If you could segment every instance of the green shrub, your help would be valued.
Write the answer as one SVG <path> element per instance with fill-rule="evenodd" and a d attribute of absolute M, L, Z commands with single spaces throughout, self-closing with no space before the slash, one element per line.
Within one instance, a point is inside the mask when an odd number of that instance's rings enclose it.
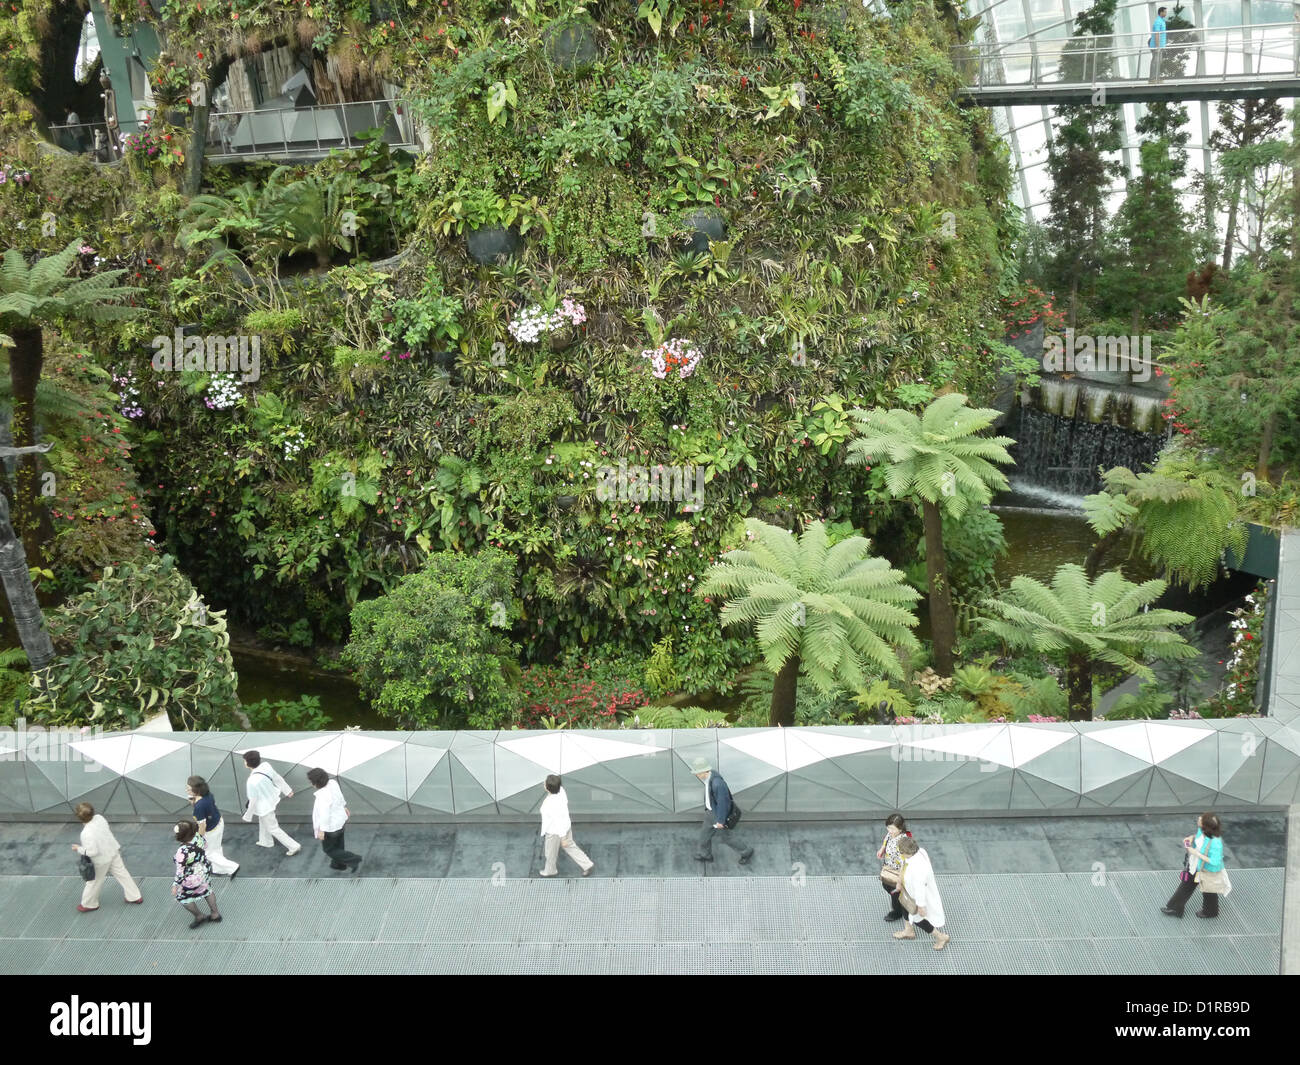
<path fill-rule="evenodd" d="M 243 710 L 248 718 L 253 731 L 319 731 L 328 729 L 332 718 L 321 710 L 319 696 L 303 695 L 297 700 L 266 700 L 244 705 Z"/>
<path fill-rule="evenodd" d="M 47 614 L 48 628 L 58 656 L 46 671 L 48 691 L 33 700 L 33 710 L 46 723 L 65 725 L 91 724 L 108 728 L 136 728 L 151 714 L 165 710 L 176 729 L 209 729 L 230 726 L 239 703 L 224 611 L 210 611 L 169 555 L 145 564 L 106 568 L 100 580 L 86 592 Z"/>
<path fill-rule="evenodd" d="M 405 727 L 493 729 L 500 726 L 515 704 L 507 676 L 517 651 L 504 626 L 519 613 L 514 601 L 514 557 L 496 548 L 483 548 L 471 556 L 448 551 L 431 554 L 423 570 L 400 579 L 387 595 L 357 604 L 351 613 L 352 635 L 342 657 L 377 710 Z"/>

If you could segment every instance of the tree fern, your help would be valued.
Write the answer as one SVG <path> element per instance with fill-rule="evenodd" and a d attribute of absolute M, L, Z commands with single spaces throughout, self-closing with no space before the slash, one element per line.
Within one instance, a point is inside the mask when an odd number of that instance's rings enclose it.
<path fill-rule="evenodd" d="M 919 416 L 903 409 L 850 410 L 849 416 L 859 423 L 859 437 L 849 445 L 847 464 L 883 465 L 887 490 L 897 498 L 913 498 L 921 503 L 926 543 L 926 565 L 935 667 L 944 676 L 952 674 L 956 628 L 943 546 L 942 517 L 961 518 L 971 506 L 990 503 L 993 490 L 1007 487 L 1006 476 L 994 465 L 1012 463 L 1006 447 L 1014 442 L 1011 438 L 979 436 L 998 416 L 997 410 L 969 408 L 964 395 L 952 393 L 935 398 Z"/>
<path fill-rule="evenodd" d="M 1142 555 L 1163 569 L 1166 578 L 1196 588 L 1216 579 L 1224 552 L 1244 554 L 1248 533 L 1242 517 L 1240 487 L 1219 472 L 1198 466 L 1189 458 L 1177 453 L 1165 456 L 1151 472 L 1136 473 L 1122 467 L 1104 473 L 1105 492 L 1087 498 L 1086 506 L 1089 522 L 1102 538 L 1090 555 L 1089 569 L 1095 572 L 1100 566 L 1100 558 L 1127 527 L 1139 535 Z"/>
<path fill-rule="evenodd" d="M 896 648 L 918 646 L 911 630 L 917 623 L 911 606 L 920 595 L 885 560 L 869 557 L 869 540 L 854 535 L 830 547 L 824 523 L 812 523 L 799 538 L 784 529 L 749 518 L 745 523 L 748 546 L 729 552 L 708 571 L 696 594 L 726 597 L 721 613 L 722 626 L 754 626 L 765 666 L 776 677 L 771 704 L 771 724 L 792 725 L 797 682 L 801 670 L 818 690 L 860 689 L 875 675 L 902 676 Z"/>
<path fill-rule="evenodd" d="M 1142 658 L 1174 659 L 1195 657 L 1199 652 L 1172 628 L 1192 622 L 1191 615 L 1148 607 L 1165 591 L 1166 583 L 1158 579 L 1136 584 L 1125 580 L 1118 571 L 1108 572 L 1092 582 L 1081 567 L 1072 564 L 1059 567 L 1050 587 L 1025 575 L 1014 577 L 1008 590 L 998 597 L 984 600 L 984 606 L 991 614 L 980 623 L 1009 646 L 1047 654 L 1064 653 L 1067 657 L 1067 686 L 1072 720 L 1091 720 L 1093 662 L 1103 661 L 1150 681 L 1154 675 Z"/>

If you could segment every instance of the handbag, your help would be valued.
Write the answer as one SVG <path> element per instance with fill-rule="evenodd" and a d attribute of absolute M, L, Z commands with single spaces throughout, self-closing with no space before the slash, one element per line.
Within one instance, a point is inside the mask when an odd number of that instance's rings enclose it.
<path fill-rule="evenodd" d="M 897 891 L 900 880 L 899 870 L 893 868 L 888 866 L 883 866 L 880 872 L 880 879 L 884 883 L 893 891 Z"/>
<path fill-rule="evenodd" d="M 85 854 L 80 854 L 78 864 L 78 870 L 83 880 L 88 882 L 96 880 L 96 873 L 93 860 Z"/>
<path fill-rule="evenodd" d="M 728 815 L 724 823 L 726 830 L 734 829 L 740 821 L 743 813 L 733 799 Z"/>

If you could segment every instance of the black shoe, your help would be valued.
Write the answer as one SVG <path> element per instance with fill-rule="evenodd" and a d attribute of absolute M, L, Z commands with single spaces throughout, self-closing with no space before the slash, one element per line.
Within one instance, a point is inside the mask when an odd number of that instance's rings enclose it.
<path fill-rule="evenodd" d="M 884 920 L 887 922 L 893 922 L 901 919 L 903 915 L 891 911 L 885 915 Z"/>
<path fill-rule="evenodd" d="M 749 864 L 754 854 L 754 849 L 751 848 L 740 856 L 738 864 L 743 865 Z"/>
<path fill-rule="evenodd" d="M 712 856 L 697 855 L 694 856 L 696 861 L 705 862 L 710 862 L 714 860 Z"/>
<path fill-rule="evenodd" d="M 195 918 L 192 922 L 189 927 L 194 930 L 210 919 L 207 915 Z"/>
<path fill-rule="evenodd" d="M 1161 907 L 1161 912 L 1166 915 L 1181 918 L 1183 917 L 1183 913 L 1173 909 L 1168 906 Z"/>
<path fill-rule="evenodd" d="M 1217 914 L 1209 914 L 1203 911 L 1197 910 L 1195 915 L 1199 918 L 1213 918 L 1217 917 Z"/>
<path fill-rule="evenodd" d="M 358 859 L 350 866 L 350 871 L 355 875 L 359 870 L 359 868 L 362 863 L 362 859 Z"/>
<path fill-rule="evenodd" d="M 222 921 L 222 917 L 219 913 L 215 915 L 209 915 L 206 919 L 212 923 L 219 923 Z"/>
<path fill-rule="evenodd" d="M 237 866 L 236 870 L 229 874 L 229 879 L 232 883 L 238 874 L 239 870 Z"/>
<path fill-rule="evenodd" d="M 333 864 L 333 862 L 330 866 L 331 869 L 338 870 L 346 870 L 350 867 L 345 864 Z"/>

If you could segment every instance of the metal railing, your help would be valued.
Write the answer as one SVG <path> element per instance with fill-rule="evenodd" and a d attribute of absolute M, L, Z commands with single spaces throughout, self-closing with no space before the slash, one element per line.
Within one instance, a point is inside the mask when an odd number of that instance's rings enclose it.
<path fill-rule="evenodd" d="M 359 147 L 364 143 L 357 135 L 371 129 L 379 129 L 386 143 L 414 148 L 416 142 L 410 114 L 404 101 L 372 100 L 295 108 L 214 112 L 209 119 L 207 149 L 209 157 L 222 157 L 326 154 L 333 149 Z"/>
<path fill-rule="evenodd" d="M 103 120 L 99 122 L 51 125 L 50 130 L 51 136 L 55 144 L 64 149 L 75 154 L 94 154 L 97 159 L 104 162 L 110 161 L 114 156 L 110 148 L 110 133 L 107 125 Z"/>
<path fill-rule="evenodd" d="M 955 67 L 976 95 L 981 89 L 1089 86 L 1107 82 L 1212 82 L 1241 85 L 1296 80 L 1300 73 L 1300 21 L 1240 26 L 1168 30 L 1163 48 L 1152 48 L 1152 32 L 1012 41 L 1005 44 L 973 43 L 956 47 L 952 52 Z"/>

